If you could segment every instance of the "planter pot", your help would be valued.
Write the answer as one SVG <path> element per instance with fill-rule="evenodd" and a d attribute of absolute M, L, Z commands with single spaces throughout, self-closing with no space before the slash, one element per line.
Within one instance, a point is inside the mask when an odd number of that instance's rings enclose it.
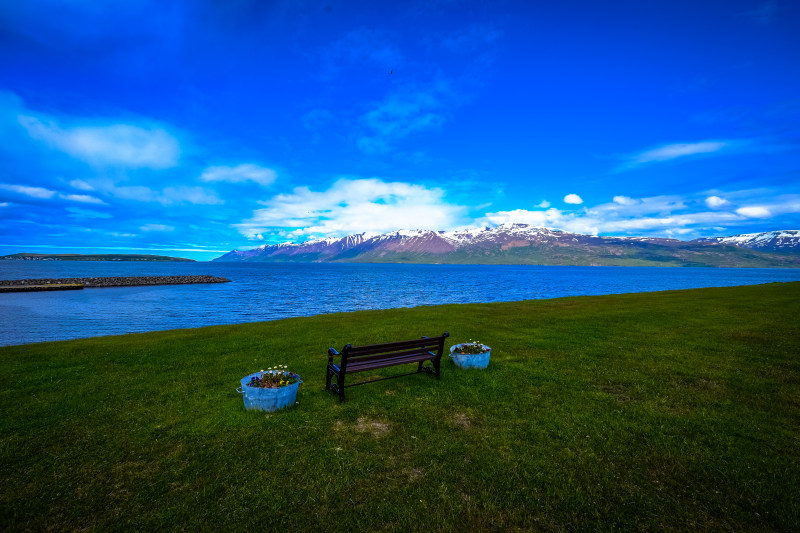
<path fill-rule="evenodd" d="M 298 379 L 297 383 L 278 388 L 272 388 L 252 387 L 247 385 L 253 377 L 257 377 L 261 374 L 256 372 L 241 379 L 241 387 L 236 390 L 242 394 L 245 408 L 249 410 L 259 410 L 271 412 L 294 405 L 296 401 L 297 391 L 302 380 Z"/>
<path fill-rule="evenodd" d="M 485 352 L 477 354 L 466 354 L 456 353 L 463 344 L 456 344 L 450 348 L 450 356 L 456 365 L 462 368 L 477 368 L 482 369 L 487 367 L 490 359 L 491 350 L 490 346 L 482 345 Z"/>

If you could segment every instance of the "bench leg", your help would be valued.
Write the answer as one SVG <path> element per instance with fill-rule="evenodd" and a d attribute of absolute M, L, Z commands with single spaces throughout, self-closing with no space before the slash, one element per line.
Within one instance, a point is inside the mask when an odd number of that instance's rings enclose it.
<path fill-rule="evenodd" d="M 340 403 L 344 401 L 344 374 L 342 371 L 338 376 L 338 380 L 337 384 L 339 399 Z"/>
<path fill-rule="evenodd" d="M 330 390 L 331 386 L 331 379 L 333 375 L 333 372 L 329 365 L 326 370 L 326 385 L 325 390 Z"/>
<path fill-rule="evenodd" d="M 423 365 L 424 361 L 420 361 L 418 365 L 418 369 L 417 372 L 422 372 L 423 370 Z"/>

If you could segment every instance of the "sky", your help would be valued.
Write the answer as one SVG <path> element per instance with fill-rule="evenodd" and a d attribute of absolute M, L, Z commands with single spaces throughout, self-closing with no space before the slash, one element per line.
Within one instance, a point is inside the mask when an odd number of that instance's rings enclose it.
<path fill-rule="evenodd" d="M 108 1 L 0 0 L 0 253 L 149 253 L 208 260 L 232 250 L 291 241 L 408 229 L 449 230 L 522 222 L 584 234 L 674 237 L 684 239 L 800 228 L 800 4 L 787 0 L 552 2 L 459 1 L 383 2 L 212 0 Z"/>

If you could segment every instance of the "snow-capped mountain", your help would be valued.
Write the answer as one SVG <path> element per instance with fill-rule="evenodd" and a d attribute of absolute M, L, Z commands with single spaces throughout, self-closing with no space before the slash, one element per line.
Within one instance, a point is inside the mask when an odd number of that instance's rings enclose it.
<path fill-rule="evenodd" d="M 779 252 L 800 252 L 800 230 L 785 230 L 778 231 L 744 234 L 726 237 L 715 237 L 698 239 L 694 242 L 709 242 L 733 245 L 757 250 Z"/>
<path fill-rule="evenodd" d="M 524 224 L 505 224 L 500 226 L 453 231 L 401 230 L 378 235 L 363 233 L 340 238 L 330 238 L 299 243 L 268 245 L 245 251 L 234 250 L 214 260 L 216 261 L 319 262 L 329 261 L 352 262 L 463 263 L 570 265 L 757 266 L 800 266 L 800 255 L 792 257 L 742 249 L 758 247 L 748 245 L 749 240 L 723 241 L 745 236 L 689 241 L 661 238 L 633 237 L 602 237 L 572 233 Z M 799 231 L 771 232 L 783 235 L 781 243 L 787 243 L 790 235 L 800 233 Z M 753 240 L 754 245 L 763 240 Z"/>

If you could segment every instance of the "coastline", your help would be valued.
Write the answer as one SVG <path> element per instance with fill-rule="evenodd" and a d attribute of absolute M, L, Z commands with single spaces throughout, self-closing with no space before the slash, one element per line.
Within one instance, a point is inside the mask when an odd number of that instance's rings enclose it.
<path fill-rule="evenodd" d="M 10 280 L 0 280 L 0 292 L 29 292 L 59 290 L 71 290 L 87 288 L 125 287 L 142 286 L 193 284 L 216 283 L 226 283 L 232 281 L 226 278 L 207 275 L 192 275 L 188 276 L 146 276 L 112 277 L 60 278 L 49 278 Z"/>

